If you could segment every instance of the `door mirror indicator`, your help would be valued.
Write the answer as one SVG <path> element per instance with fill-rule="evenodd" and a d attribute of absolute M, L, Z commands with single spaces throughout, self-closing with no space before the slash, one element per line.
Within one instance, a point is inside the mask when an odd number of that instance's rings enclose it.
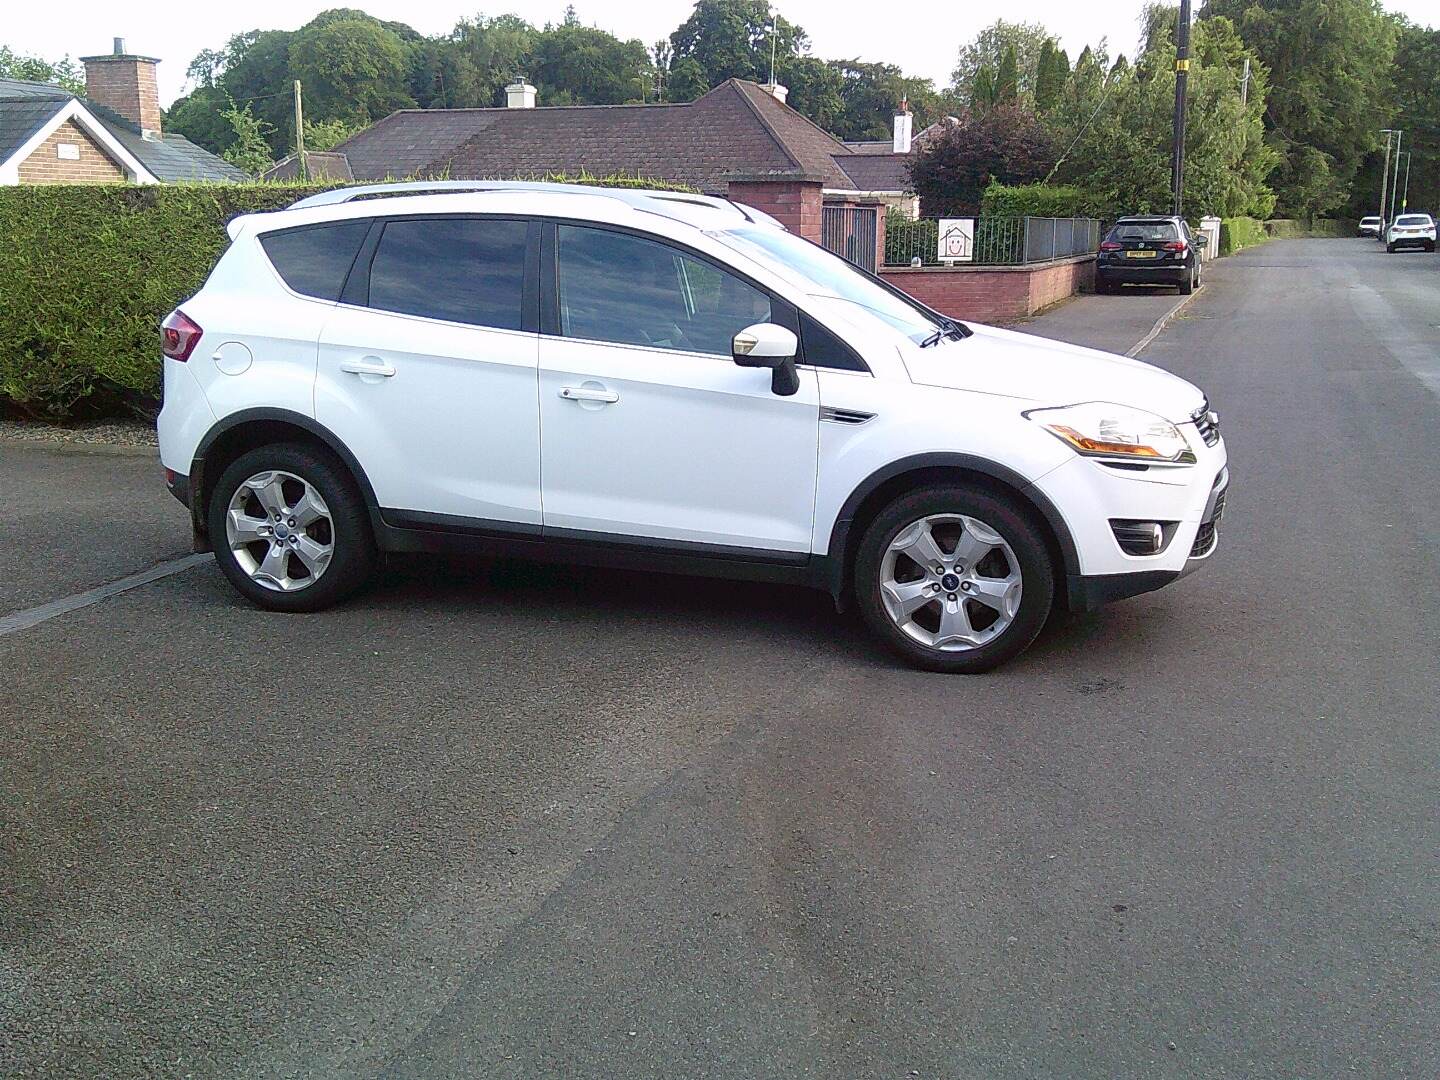
<path fill-rule="evenodd" d="M 773 323 L 757 323 L 740 330 L 732 340 L 732 358 L 739 367 L 766 368 L 772 370 L 772 392 L 780 396 L 791 396 L 797 393 L 800 386 L 796 363 L 799 344 L 796 335 L 788 329 Z"/>

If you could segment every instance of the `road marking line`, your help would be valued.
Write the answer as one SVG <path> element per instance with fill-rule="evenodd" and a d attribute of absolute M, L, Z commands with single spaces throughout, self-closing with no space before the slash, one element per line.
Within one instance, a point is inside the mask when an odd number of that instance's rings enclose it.
<path fill-rule="evenodd" d="M 106 599 L 197 566 L 211 558 L 208 554 L 193 554 L 163 562 L 149 569 L 89 590 L 0 618 L 0 636 L 24 630 L 76 610 L 96 604 Z"/>
<path fill-rule="evenodd" d="M 1160 334 L 1174 317 L 1188 304 L 1203 292 L 1205 287 L 1202 283 L 1195 291 L 1184 297 L 1157 320 L 1150 330 L 1138 343 L 1125 353 L 1126 357 L 1134 358 Z"/>

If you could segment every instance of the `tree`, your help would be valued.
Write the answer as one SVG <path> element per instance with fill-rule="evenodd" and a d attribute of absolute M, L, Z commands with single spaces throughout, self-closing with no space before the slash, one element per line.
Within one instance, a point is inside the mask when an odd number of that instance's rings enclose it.
<path fill-rule="evenodd" d="M 1036 111 L 1042 116 L 1051 112 L 1059 105 L 1069 73 L 1068 58 L 1064 50 L 1058 48 L 1053 40 L 1047 39 L 1042 46 L 1038 57 L 1034 98 Z"/>
<path fill-rule="evenodd" d="M 267 131 L 267 125 L 252 114 L 249 104 L 239 109 L 232 100 L 222 114 L 231 127 L 234 137 L 232 143 L 223 154 L 226 161 L 252 175 L 257 175 L 274 164 L 268 139 L 271 133 Z"/>
<path fill-rule="evenodd" d="M 1397 32 L 1394 21 L 1385 16 L 1377 0 L 1208 0 L 1201 23 L 1222 15 L 1232 20 L 1242 39 L 1269 69 L 1272 83 L 1265 120 L 1271 142 L 1283 161 L 1274 179 L 1280 211 L 1295 216 L 1327 212 L 1343 204 L 1358 170 L 1378 143 L 1377 129 L 1391 126 L 1390 87 Z M 1309 146 L 1323 155 L 1334 183 L 1311 184 L 1308 171 L 1319 159 L 1302 151 Z"/>
<path fill-rule="evenodd" d="M 318 118 L 339 119 L 356 123 L 371 123 L 397 109 L 415 107 L 417 103 L 410 94 L 407 81 L 411 56 L 401 36 L 367 16 L 325 19 L 324 14 L 295 34 L 289 49 L 289 74 L 302 83 L 306 102 Z"/>
<path fill-rule="evenodd" d="M 845 141 L 889 140 L 893 132 L 893 117 L 902 100 L 907 102 L 913 115 L 915 131 L 921 130 L 941 115 L 940 98 L 930 80 L 903 76 L 900 68 L 890 64 L 864 62 L 856 59 L 826 62 L 840 76 L 840 95 L 843 108 L 839 120 L 827 129 Z"/>
<path fill-rule="evenodd" d="M 1019 93 L 1019 78 L 1017 53 L 1014 44 L 1009 44 L 1006 48 L 1002 56 L 995 78 L 995 88 L 994 95 L 996 103 L 1002 105 L 1013 105 L 1018 103 Z"/>
<path fill-rule="evenodd" d="M 1424 29 L 1400 19 L 1394 71 L 1396 114 L 1395 123 L 1387 125 L 1405 130 L 1405 145 L 1412 155 L 1409 161 L 1410 185 L 1408 205 L 1433 211 L 1440 210 L 1440 29 Z M 1378 187 L 1378 178 L 1365 194 L 1372 203 Z"/>
<path fill-rule="evenodd" d="M 647 50 L 639 40 L 622 41 L 602 30 L 581 25 L 569 8 L 566 21 L 536 35 L 534 57 L 528 72 L 547 104 L 618 104 L 643 101 L 653 80 L 653 69 Z"/>
<path fill-rule="evenodd" d="M 1001 19 L 981 31 L 974 40 L 961 48 L 952 75 L 952 90 L 961 101 L 975 101 L 982 72 L 988 71 L 992 80 L 1001 67 L 1007 50 L 1015 49 L 1018 97 L 1027 101 L 1033 96 L 1040 52 L 1045 43 L 1052 40 L 1052 35 L 1040 24 L 1009 22 Z"/>
<path fill-rule="evenodd" d="M 785 67 L 808 50 L 808 38 L 802 28 L 781 17 L 772 17 L 766 0 L 698 0 L 690 16 L 670 36 L 672 66 L 667 100 L 690 100 L 730 77 L 763 82 L 769 81 L 773 41 L 777 80 L 784 82 Z"/>
<path fill-rule="evenodd" d="M 1018 106 L 1002 104 L 983 112 L 969 112 L 931 141 L 910 162 L 911 180 L 927 215 L 976 212 L 985 188 L 993 181 L 1008 184 L 1023 184 L 1041 179 L 1055 162 L 1054 141 L 1048 129 L 1032 114 Z"/>
<path fill-rule="evenodd" d="M 83 95 L 85 91 L 84 75 L 68 55 L 57 61 L 48 61 L 35 56 L 18 54 L 6 46 L 0 45 L 0 78 L 54 84 L 76 95 Z"/>

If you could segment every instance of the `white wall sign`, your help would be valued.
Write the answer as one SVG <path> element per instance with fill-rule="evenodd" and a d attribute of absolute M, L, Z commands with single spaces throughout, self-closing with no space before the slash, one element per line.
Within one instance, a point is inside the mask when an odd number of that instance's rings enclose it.
<path fill-rule="evenodd" d="M 938 220 L 937 258 L 943 262 L 967 262 L 973 260 L 975 218 L 943 218 Z"/>
<path fill-rule="evenodd" d="M 57 157 L 62 160 L 66 160 L 79 161 L 81 156 L 79 144 L 63 143 L 57 145 Z"/>

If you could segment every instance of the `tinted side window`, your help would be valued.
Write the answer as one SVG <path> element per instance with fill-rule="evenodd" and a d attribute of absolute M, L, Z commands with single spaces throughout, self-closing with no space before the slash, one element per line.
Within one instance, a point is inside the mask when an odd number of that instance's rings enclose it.
<path fill-rule="evenodd" d="M 346 277 L 371 223 L 363 220 L 331 225 L 306 227 L 261 235 L 260 242 L 267 256 L 288 286 L 298 293 L 333 301 L 338 299 Z"/>
<path fill-rule="evenodd" d="M 388 220 L 371 264 L 369 282 L 369 306 L 383 310 L 503 329 L 521 330 L 527 226 L 524 221 L 476 218 Z"/>
<path fill-rule="evenodd" d="M 558 229 L 557 269 L 561 333 L 569 337 L 730 356 L 733 334 L 753 323 L 772 321 L 770 297 L 730 273 L 662 243 L 608 230 L 562 225 Z"/>
<path fill-rule="evenodd" d="M 806 314 L 800 313 L 800 321 L 803 356 L 805 363 L 813 366 L 844 370 L 865 371 L 869 370 L 859 356 L 834 333 Z"/>

